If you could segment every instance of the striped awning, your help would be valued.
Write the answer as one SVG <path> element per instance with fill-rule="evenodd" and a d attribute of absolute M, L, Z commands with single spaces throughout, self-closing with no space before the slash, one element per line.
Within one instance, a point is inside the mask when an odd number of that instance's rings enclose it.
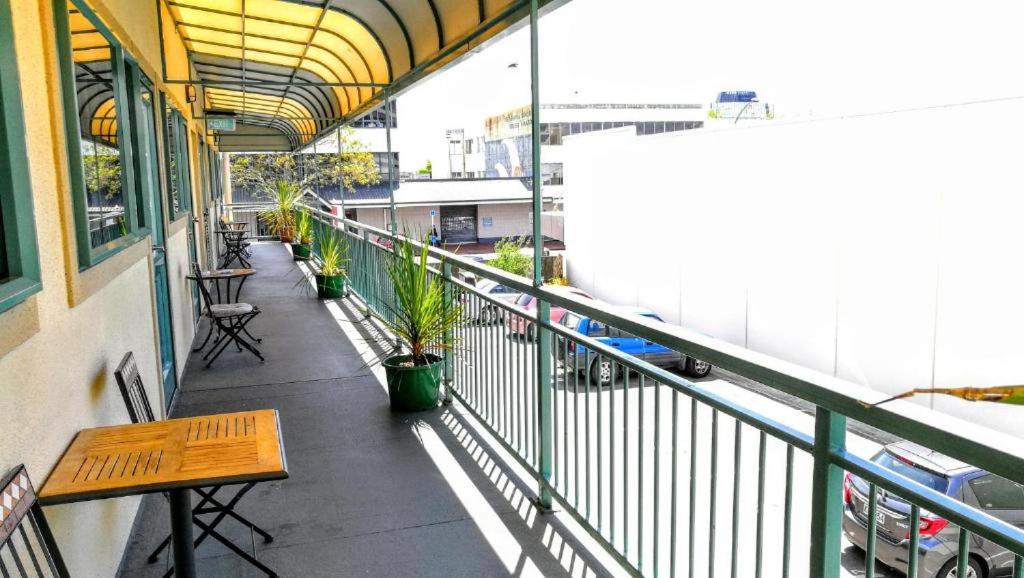
<path fill-rule="evenodd" d="M 529 13 L 528 0 L 163 0 L 184 43 L 198 79 L 206 88 L 207 108 L 235 110 L 240 122 L 283 133 L 294 150 L 340 122 L 359 116 L 381 104 L 385 87 L 395 93 L 520 21 Z M 546 0 L 544 5 L 566 0 Z"/>

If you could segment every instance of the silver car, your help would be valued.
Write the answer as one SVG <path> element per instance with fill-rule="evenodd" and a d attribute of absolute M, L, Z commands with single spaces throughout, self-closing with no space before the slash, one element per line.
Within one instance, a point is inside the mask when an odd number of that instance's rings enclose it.
<path fill-rule="evenodd" d="M 1024 486 L 910 442 L 899 442 L 885 446 L 872 460 L 879 465 L 965 503 L 978 510 L 1018 526 L 1024 525 Z M 910 504 L 900 498 L 879 489 L 877 494 L 876 525 L 876 560 L 902 572 L 908 571 Z M 945 519 L 922 510 L 919 527 L 920 539 L 918 576 L 924 578 L 956 578 L 956 569 L 959 527 Z M 864 550 L 867 540 L 869 482 L 848 473 L 844 483 L 845 513 L 843 523 L 844 534 L 856 546 Z M 967 578 L 991 578 L 1011 575 L 1014 558 L 1012 553 L 986 539 L 972 535 Z"/>

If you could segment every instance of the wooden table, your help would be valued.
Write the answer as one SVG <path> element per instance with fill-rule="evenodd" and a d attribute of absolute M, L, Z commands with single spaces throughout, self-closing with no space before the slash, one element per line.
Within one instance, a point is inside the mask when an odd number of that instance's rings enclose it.
<path fill-rule="evenodd" d="M 288 474 L 277 410 L 256 410 L 152 422 L 85 429 L 78 433 L 38 493 L 38 500 L 43 506 L 167 491 L 170 499 L 175 572 L 177 576 L 195 577 L 195 568 L 192 533 L 191 488 L 288 478 Z"/>

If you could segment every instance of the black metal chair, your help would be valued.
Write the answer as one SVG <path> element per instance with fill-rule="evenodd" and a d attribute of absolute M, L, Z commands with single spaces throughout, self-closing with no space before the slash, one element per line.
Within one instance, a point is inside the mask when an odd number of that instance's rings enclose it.
<path fill-rule="evenodd" d="M 55 576 L 66 578 L 70 576 L 36 496 L 24 465 L 19 465 L 8 472 L 0 482 L 0 576 L 28 576 L 30 571 L 39 576 Z"/>
<path fill-rule="evenodd" d="M 250 268 L 251 264 L 247 261 L 247 257 L 251 256 L 249 250 L 250 242 L 245 240 L 247 232 L 243 230 L 221 230 L 220 233 L 224 241 L 225 254 L 220 266 L 221 269 L 228 268 L 236 259 L 243 268 Z"/>
<path fill-rule="evenodd" d="M 206 308 L 204 314 L 218 331 L 220 335 L 203 359 L 208 361 L 206 368 L 210 366 L 233 341 L 240 353 L 244 347 L 258 357 L 262 361 L 266 361 L 259 350 L 242 336 L 243 334 L 256 343 L 261 343 L 262 340 L 251 335 L 245 326 L 260 313 L 259 308 L 247 303 L 234 303 L 220 304 L 214 303 L 204 279 L 201 268 L 197 263 L 193 263 L 193 271 Z"/>
<path fill-rule="evenodd" d="M 270 576 L 276 576 L 275 572 L 264 565 L 255 557 L 255 534 L 259 534 L 267 544 L 273 541 L 272 535 L 234 510 L 240 499 L 254 487 L 256 483 L 248 483 L 241 486 L 235 495 L 224 503 L 214 496 L 226 485 L 193 489 L 200 497 L 200 501 L 192 510 L 193 524 L 201 529 L 201 533 L 194 541 L 194 547 L 198 547 L 208 536 L 217 540 L 245 560 Z M 115 371 L 115 376 L 130 418 L 133 423 L 157 422 L 132 352 L 128 352 L 124 357 Z M 227 517 L 231 517 L 249 529 L 253 545 L 253 554 L 250 555 L 214 529 Z M 149 563 L 155 563 L 163 550 L 169 546 L 172 538 L 170 533 L 148 557 Z M 217 514 L 210 522 L 205 522 L 199 516 L 206 514 Z M 165 578 L 173 574 L 173 567 L 165 573 Z"/>

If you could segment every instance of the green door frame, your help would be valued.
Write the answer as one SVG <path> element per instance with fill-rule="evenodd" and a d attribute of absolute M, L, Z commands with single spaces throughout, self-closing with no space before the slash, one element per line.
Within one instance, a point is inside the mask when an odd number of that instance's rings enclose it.
<path fill-rule="evenodd" d="M 157 92 L 152 82 L 141 70 L 136 61 L 128 59 L 128 81 L 131 97 L 135 142 L 136 173 L 139 177 L 139 186 L 144 189 L 145 209 L 144 218 L 151 230 L 153 247 L 153 279 L 158 331 L 160 371 L 165 407 L 169 407 L 177 388 L 177 377 L 172 310 L 166 252 L 166 241 L 163 210 L 164 200 L 159 183 L 159 164 L 156 143 L 156 121 Z M 151 96 L 148 101 L 141 96 L 147 90 Z"/>

